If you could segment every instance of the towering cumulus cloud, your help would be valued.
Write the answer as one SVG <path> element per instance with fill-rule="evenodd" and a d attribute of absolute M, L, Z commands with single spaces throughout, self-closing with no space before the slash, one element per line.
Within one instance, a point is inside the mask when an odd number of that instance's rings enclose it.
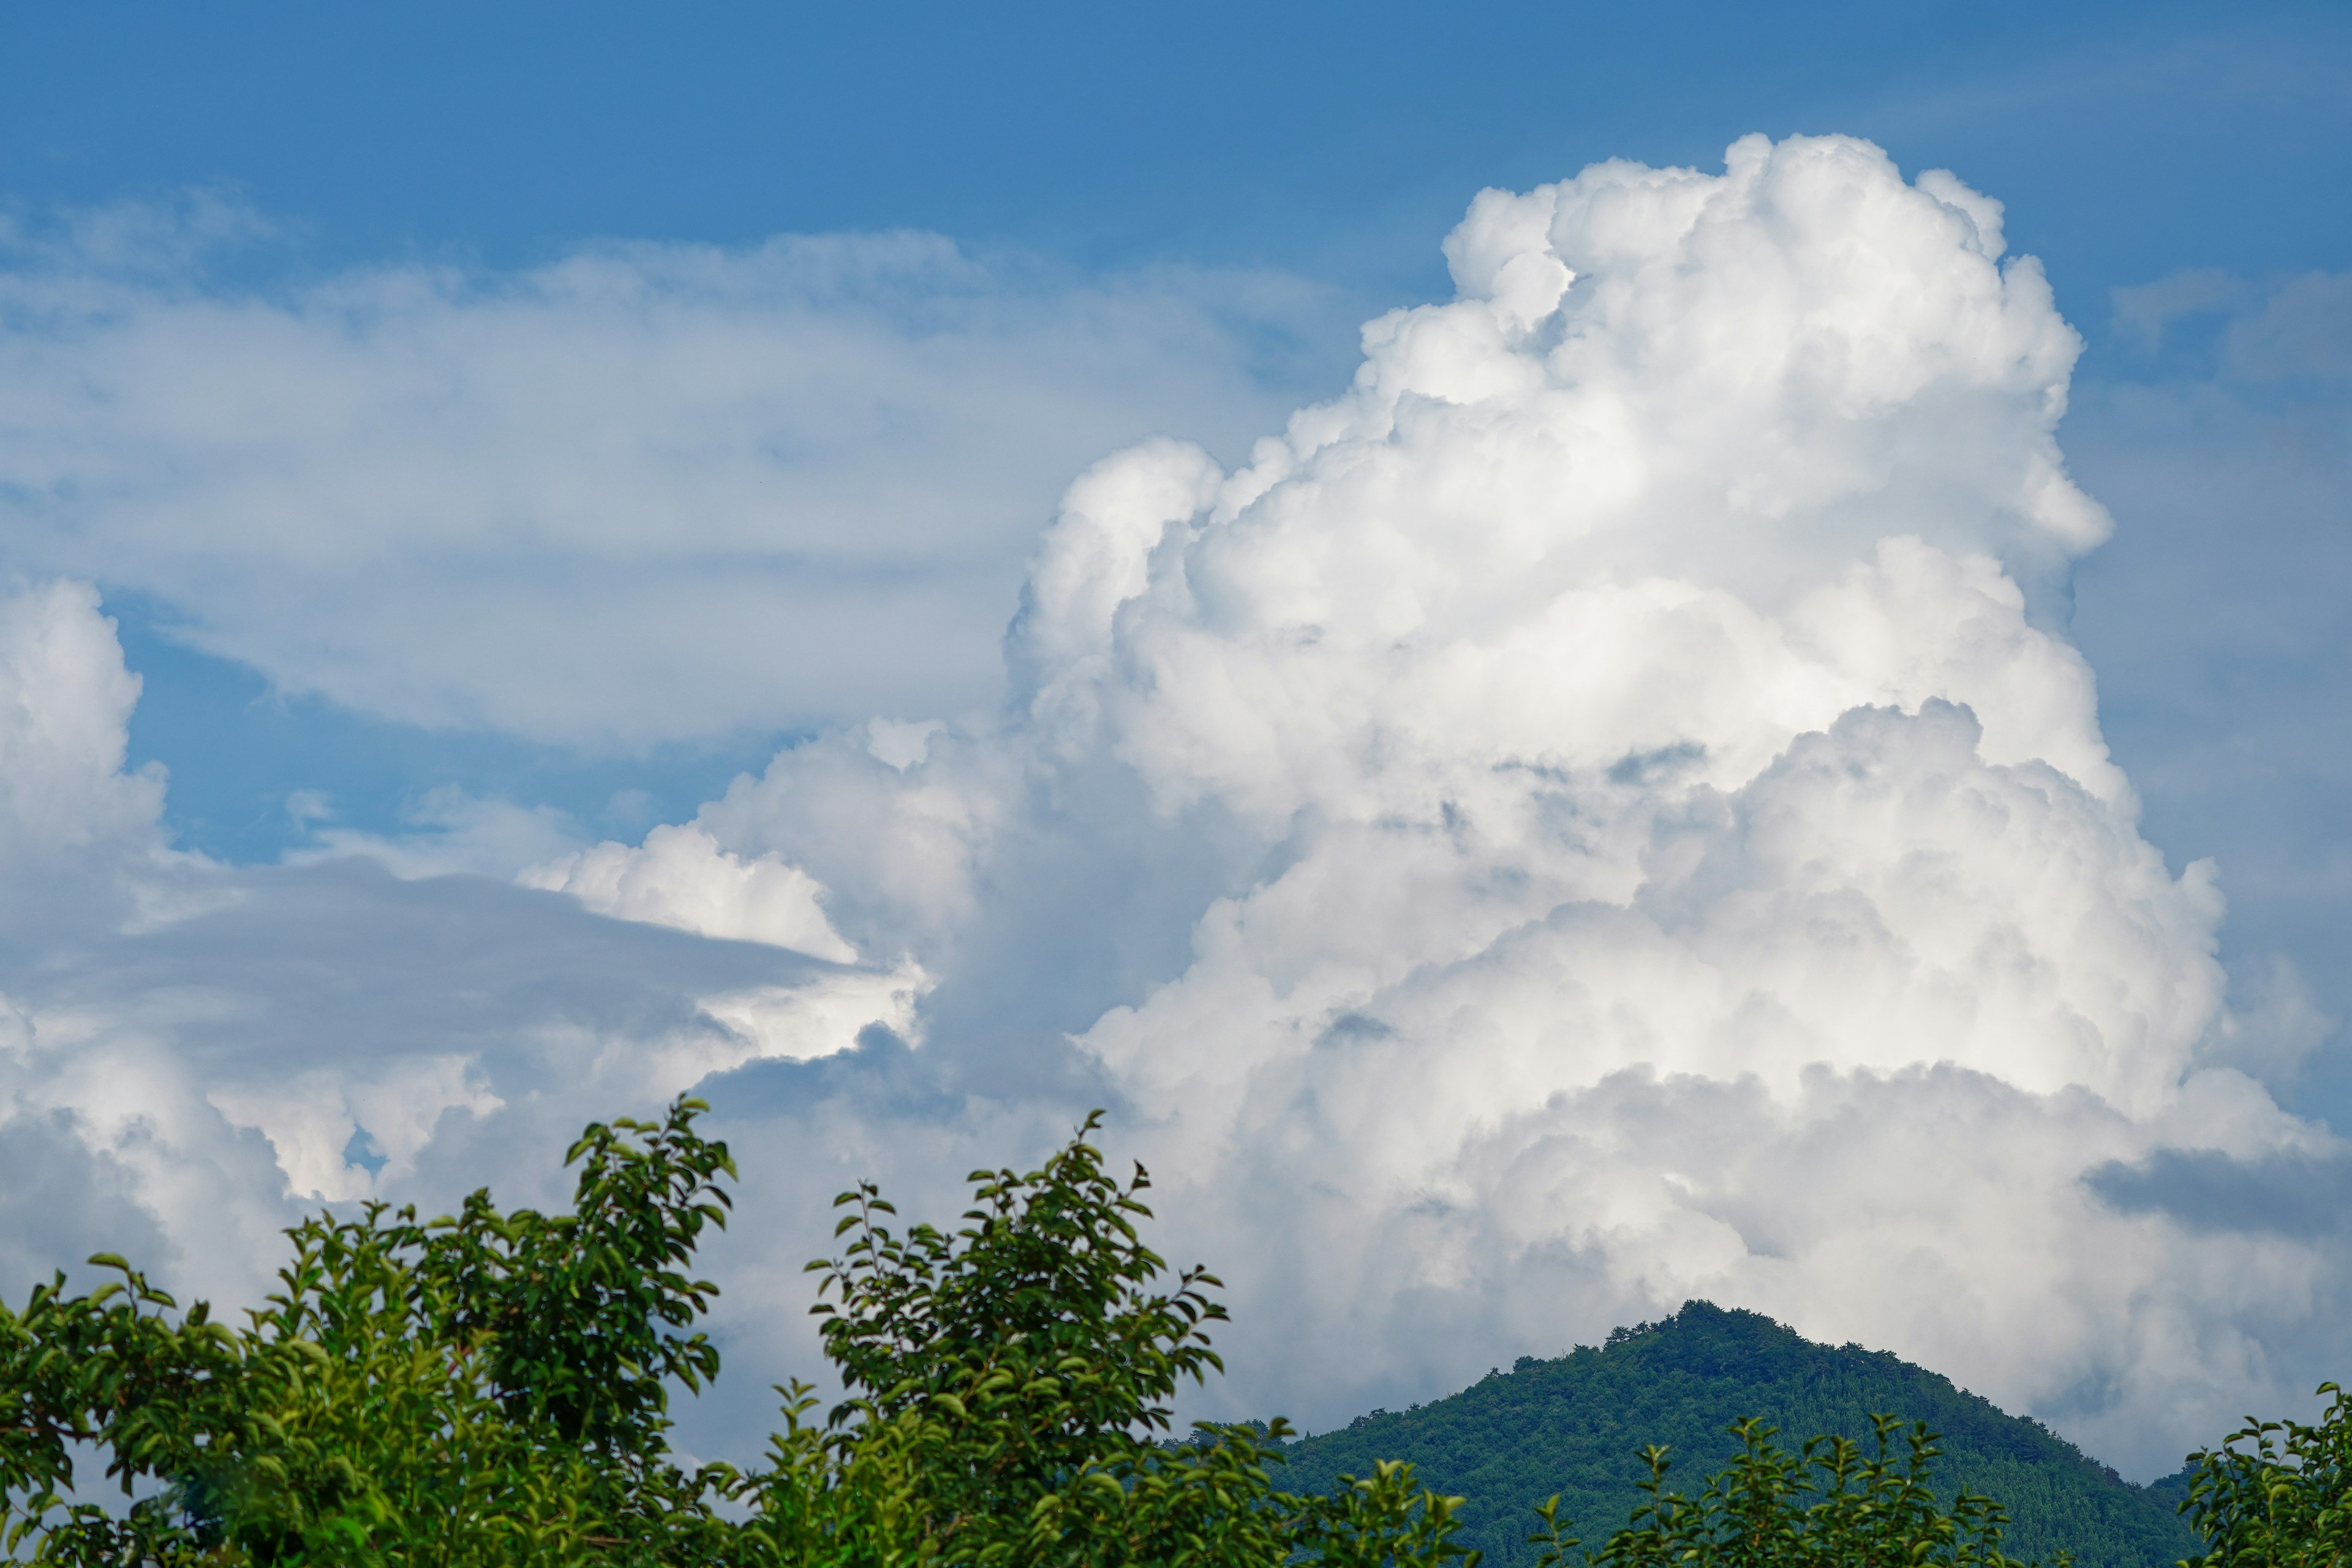
<path fill-rule="evenodd" d="M 1445 244 L 1457 297 L 1372 321 L 1353 386 L 1261 441 L 1237 470 L 1172 439 L 1114 454 L 1076 479 L 1036 552 L 1005 644 L 1011 700 L 985 721 L 875 720 L 818 736 L 643 844 L 584 847 L 505 886 L 475 877 L 403 882 L 352 862 L 236 871 L 172 856 L 156 827 L 159 781 L 122 772 L 121 724 L 135 690 L 89 595 L 66 587 L 0 605 L 0 849 L 15 877 L 0 1024 L 0 1133 L 116 1215 L 154 1215 L 189 1257 L 264 1258 L 269 1222 L 313 1196 L 447 1198 L 479 1179 L 544 1198 L 569 1128 L 699 1084 L 744 1162 L 744 1221 L 717 1260 L 733 1386 L 713 1447 L 758 1429 L 757 1390 L 813 1367 L 798 1264 L 825 1247 L 832 1193 L 874 1175 L 915 1212 L 947 1213 L 966 1169 L 1036 1155 L 1094 1104 L 1155 1173 L 1164 1252 L 1216 1267 L 1234 1306 L 1223 1411 L 1328 1421 L 1433 1394 L 1703 1295 L 1920 1359 L 2143 1476 L 2352 1364 L 2345 1145 L 2273 1103 L 2214 955 L 2223 906 L 2210 866 L 2168 870 L 2100 735 L 2092 673 L 2065 635 L 2068 572 L 2110 523 L 2069 480 L 2054 437 L 2078 345 L 2032 258 L 2004 258 L 2000 205 L 1937 172 L 1907 182 L 1876 148 L 1844 139 L 1748 140 L 1717 174 L 1609 163 L 1525 195 L 1486 192 Z M 69 858 L 91 907 L 17 918 Z"/>
<path fill-rule="evenodd" d="M 2068 564 L 2110 525 L 2067 478 L 2053 437 L 2078 345 L 2032 258 L 2003 259 L 2000 206 L 1940 172 L 1907 183 L 1874 147 L 1844 139 L 1746 140 L 1719 175 L 1611 163 L 1526 195 L 1486 192 L 1445 245 L 1458 297 L 1371 322 L 1355 384 L 1225 472 L 1196 447 L 1160 442 L 1109 458 L 1077 482 L 1040 549 L 1008 644 L 1017 709 L 999 731 L 935 736 L 919 762 L 884 763 L 854 734 L 792 752 L 702 815 L 717 843 L 808 868 L 862 951 L 908 952 L 933 976 L 927 1049 L 974 1100 L 1019 1081 L 1021 1028 L 1063 1028 L 1158 1175 L 1179 1250 L 1218 1259 L 1239 1300 L 1234 1384 L 1244 1403 L 1328 1419 L 1383 1393 L 1423 1393 L 1700 1294 L 1773 1311 L 1811 1333 L 1898 1348 L 2147 1468 L 2306 1368 L 2273 1359 L 2341 1278 L 2340 1244 L 2179 1220 L 2101 1194 L 2160 1149 L 2200 1148 L 2228 1161 L 2330 1157 L 2333 1142 L 2208 1055 L 2228 1033 L 2211 868 L 2169 874 L 2099 735 L 2092 675 L 2056 616 Z"/>

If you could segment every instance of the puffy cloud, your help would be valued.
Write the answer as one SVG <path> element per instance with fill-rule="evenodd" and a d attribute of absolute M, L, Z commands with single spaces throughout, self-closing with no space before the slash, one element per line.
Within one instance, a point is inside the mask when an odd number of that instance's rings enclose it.
<path fill-rule="evenodd" d="M 1014 702 L 1003 722 L 947 731 L 905 768 L 880 766 L 850 732 L 792 751 L 699 816 L 716 843 L 807 868 L 861 949 L 909 952 L 938 981 L 922 1011 L 941 1079 L 985 1094 L 1051 1030 L 1074 1041 L 1057 1093 L 1116 1096 L 1125 1139 L 1160 1173 L 1176 1251 L 1214 1258 L 1239 1297 L 1234 1406 L 1334 1419 L 1705 1293 L 1919 1357 L 2143 1472 L 2165 1468 L 2240 1407 L 2294 1399 L 2344 1343 L 2319 1307 L 2347 1281 L 2340 1240 L 2182 1221 L 2095 1173 L 2190 1148 L 2241 1160 L 2338 1158 L 2328 1133 L 2284 1113 L 2257 1082 L 2215 952 L 2222 905 L 2210 864 L 2169 872 L 2100 735 L 2093 676 L 2055 615 L 2069 562 L 2105 535 L 2105 512 L 2070 482 L 2054 438 L 2077 347 L 2032 258 L 2003 258 L 1999 205 L 1939 173 L 1908 183 L 1866 143 L 1803 139 L 1736 144 L 1721 175 L 1611 163 L 1527 195 L 1483 194 L 1446 245 L 1458 297 L 1374 321 L 1355 384 L 1223 472 L 1199 447 L 1157 441 L 1099 462 L 1076 483 L 1039 549 L 1008 644 Z M 877 1152 L 917 1181 L 925 1154 Z"/>
<path fill-rule="evenodd" d="M 1086 469 L 1037 547 L 1005 646 L 1009 700 L 992 715 L 832 727 L 639 846 L 565 847 L 512 885 L 462 875 L 401 879 L 350 858 L 247 873 L 178 866 L 214 902 L 6 982 L 22 1020 L 8 1089 L 27 1140 L 71 1135 L 173 1237 L 257 1227 L 295 1194 L 435 1192 L 485 1174 L 543 1195 L 567 1121 L 701 1085 L 744 1161 L 747 1223 L 717 1255 L 731 1380 L 748 1389 L 814 1366 L 792 1313 L 833 1192 L 864 1175 L 943 1213 L 964 1170 L 1034 1155 L 1096 1103 L 1159 1177 L 1163 1252 L 1215 1265 L 1236 1304 L 1223 1409 L 1331 1422 L 1705 1295 L 1919 1358 L 2144 1475 L 2342 1366 L 2347 1237 L 2275 1194 L 2339 1180 L 2344 1146 L 2271 1097 L 2311 1029 L 2291 984 L 2233 1014 L 2216 946 L 2223 908 L 2213 867 L 2167 868 L 2101 735 L 2094 679 L 2061 615 L 2069 564 L 2108 528 L 2056 447 L 2077 345 L 2032 258 L 2005 257 L 1999 205 L 1940 173 L 1908 181 L 1867 143 L 1801 138 L 1735 144 L 1720 174 L 1606 163 L 1529 194 L 1484 193 L 1446 245 L 1457 297 L 1370 322 L 1356 380 L 1224 468 L 1201 446 L 1155 439 Z M 86 684 L 96 773 L 120 790 L 120 688 Z M 763 1413 L 733 1403 L 697 1439 L 729 1447 Z M 62 625 L 107 664 L 86 594 Z"/>
<path fill-rule="evenodd" d="M 97 615 L 98 595 L 87 584 L 56 583 L 19 591 L 0 601 L 0 837 L 11 857 L 39 858 L 152 842 L 164 785 L 159 770 L 125 773 L 127 721 L 140 691 L 140 681 L 126 669 L 110 625 Z"/>
<path fill-rule="evenodd" d="M 747 861 L 721 849 L 709 834 L 692 826 L 656 827 L 636 850 L 611 842 L 527 869 L 518 879 L 525 885 L 572 894 L 598 913 L 673 926 L 708 936 L 761 942 L 836 962 L 854 962 L 857 953 L 835 932 L 821 906 L 822 887 L 804 872 L 772 855 Z"/>

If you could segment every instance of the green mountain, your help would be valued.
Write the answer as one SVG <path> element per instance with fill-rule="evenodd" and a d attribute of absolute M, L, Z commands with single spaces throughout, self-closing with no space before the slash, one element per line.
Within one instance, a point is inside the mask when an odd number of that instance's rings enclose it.
<path fill-rule="evenodd" d="M 1466 1540 L 1498 1568 L 1528 1561 L 1532 1507 L 1555 1493 L 1592 1548 L 1626 1524 L 1646 1469 L 1638 1454 L 1651 1443 L 1673 1448 L 1669 1488 L 1695 1495 L 1738 1449 L 1726 1428 L 1740 1416 L 1757 1415 L 1779 1428 L 1784 1447 L 1824 1433 L 1869 1441 L 1873 1412 L 1925 1421 L 1943 1437 L 1936 1476 L 1947 1498 L 1959 1486 L 1999 1500 L 2012 1520 L 2003 1547 L 2012 1556 L 2045 1560 L 2063 1549 L 2083 1568 L 2167 1568 L 2199 1547 L 2173 1510 L 2179 1489 L 2134 1487 L 2033 1420 L 2011 1416 L 1940 1375 L 1882 1352 L 1815 1344 L 1763 1315 L 1694 1300 L 1663 1322 L 1612 1331 L 1608 1343 L 1545 1362 L 1528 1357 L 1454 1396 L 1402 1412 L 1375 1411 L 1341 1429 L 1293 1442 L 1276 1484 L 1297 1493 L 1327 1489 L 1340 1474 L 1368 1475 L 1376 1458 L 1410 1459 L 1425 1485 L 1465 1499 Z"/>

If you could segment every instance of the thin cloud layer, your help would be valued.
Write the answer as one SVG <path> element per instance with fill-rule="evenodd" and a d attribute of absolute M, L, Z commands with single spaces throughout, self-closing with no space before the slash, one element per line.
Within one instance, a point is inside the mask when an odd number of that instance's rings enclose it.
<path fill-rule="evenodd" d="M 2161 344 L 2144 335 L 2125 377 L 2082 385 L 2067 424 L 2067 453 L 2101 498 L 2131 521 L 2127 538 L 2087 559 L 2077 575 L 2074 636 L 2098 664 L 2108 734 L 2134 762 L 2153 836 L 2175 859 L 2217 856 L 2232 900 L 2227 939 L 2242 1059 L 2273 1084 L 2289 1084 L 2290 1101 L 2344 1127 L 2352 1101 L 2339 1032 L 2352 1005 L 2352 846 L 2340 832 L 2340 803 L 2352 783 L 2345 728 L 2326 719 L 2352 706 L 2352 531 L 2345 527 L 2345 497 L 2352 492 L 2352 338 L 2343 331 L 2352 280 L 2318 275 L 2258 280 L 2196 271 L 2116 293 L 2117 325 L 2128 328 L 2148 299 L 2183 302 Z"/>
<path fill-rule="evenodd" d="M 1230 472 L 1200 447 L 1160 439 L 1107 457 L 1078 479 L 1035 552 L 1004 647 L 1009 701 L 989 721 L 854 722 L 787 751 L 684 824 L 546 861 L 519 887 L 464 875 L 401 881 L 362 860 L 238 872 L 170 853 L 155 827 L 160 783 L 121 773 L 121 729 L 134 690 L 86 588 L 37 590 L 0 611 L 26 776 L 95 780 L 84 827 L 32 788 L 0 847 L 72 840 L 89 906 L 65 920 L 12 894 L 5 1133 L 16 1149 L 69 1137 L 93 1168 L 88 1227 L 152 1215 L 194 1279 L 230 1291 L 267 1256 L 267 1226 L 305 1196 L 448 1194 L 480 1178 L 544 1198 L 568 1124 L 699 1085 L 745 1164 L 743 1221 L 718 1256 L 731 1400 L 695 1417 L 714 1451 L 760 1428 L 763 1384 L 814 1370 L 798 1265 L 825 1245 L 828 1198 L 861 1175 L 942 1216 L 966 1169 L 1034 1156 L 1096 1103 L 1156 1174 L 1163 1252 L 1215 1266 L 1235 1307 L 1222 1410 L 1331 1423 L 1705 1296 L 1918 1358 L 2142 1475 L 2341 1368 L 2352 1237 L 2321 1224 L 2232 1217 L 2298 1172 L 2340 1176 L 2343 1144 L 2277 1107 L 2225 994 L 2214 868 L 2168 869 L 2100 733 L 2093 677 L 2057 615 L 2070 564 L 2108 529 L 2055 445 L 2077 347 L 2032 259 L 2005 257 L 1999 205 L 1941 173 L 1909 181 L 1864 142 L 1742 141 L 1718 174 L 1611 163 L 1528 194 L 1484 193 L 1447 243 L 1457 298 L 1374 321 L 1350 390 L 1296 414 Z"/>
<path fill-rule="evenodd" d="M 744 250 L 644 244 L 584 250 L 523 275 L 484 277 L 457 267 L 398 266 L 275 289 L 219 284 L 204 264 L 218 249 L 259 244 L 235 210 L 212 202 L 179 215 L 134 208 L 38 237 L 0 230 L 0 565 L 145 595 L 189 644 L 376 718 L 595 747 L 631 747 L 995 700 L 994 642 L 1037 518 L 1076 465 L 1168 425 L 1237 440 L 1285 406 L 1283 366 L 1265 352 L 1329 309 L 1318 292 L 1276 276 L 1169 270 L 1078 283 L 1014 257 L 981 260 L 926 234 L 786 237 Z"/>

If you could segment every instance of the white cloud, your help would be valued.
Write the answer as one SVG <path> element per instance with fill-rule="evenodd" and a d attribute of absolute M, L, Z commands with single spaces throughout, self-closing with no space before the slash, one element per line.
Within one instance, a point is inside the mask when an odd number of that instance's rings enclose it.
<path fill-rule="evenodd" d="M 481 1084 L 474 1064 L 462 1057 L 405 1058 L 364 1082 L 334 1068 L 320 1068 L 289 1080 L 252 1083 L 214 1090 L 206 1099 L 233 1126 L 257 1130 L 268 1141 L 292 1197 L 339 1202 L 374 1195 L 379 1178 L 396 1180 L 413 1173 L 417 1153 L 429 1142 L 443 1114 L 457 1110 L 478 1118 L 497 1110 L 502 1102 Z M 380 1163 L 375 1170 L 352 1158 L 354 1140 L 364 1140 Z"/>
<path fill-rule="evenodd" d="M 2144 1473 L 2168 1468 L 2238 1409 L 2294 1401 L 2346 1346 L 2318 1306 L 2346 1281 L 2346 1240 L 2221 1230 L 2106 1205 L 2085 1173 L 2174 1145 L 2262 1152 L 2333 1147 L 2237 1069 L 2258 1062 L 2224 1004 L 2213 868 L 2168 872 L 2100 734 L 2091 670 L 2041 605 L 2108 522 L 2068 479 L 2053 437 L 2078 346 L 2031 258 L 2001 259 L 1999 205 L 1939 174 L 1911 185 L 1864 143 L 1740 142 L 1721 176 L 1609 163 L 1526 195 L 1485 193 L 1446 246 L 1460 297 L 1373 321 L 1350 393 L 1297 414 L 1230 475 L 1193 447 L 1155 442 L 1095 465 L 1041 545 L 1010 641 L 1015 706 L 1005 724 L 945 732 L 904 773 L 879 768 L 847 733 L 787 752 L 698 819 L 719 844 L 806 867 L 861 948 L 910 952 L 940 982 L 924 1005 L 929 1036 L 963 1079 L 1004 1071 L 1021 1028 L 1065 1022 L 1160 1182 L 1175 1253 L 1212 1257 L 1235 1290 L 1234 1403 L 1327 1421 L 1707 1293 L 1918 1357 Z M 1035 1002 L 1004 1022 L 1023 989 L 1106 996 L 1108 1007 Z"/>
<path fill-rule="evenodd" d="M 859 971 L 792 985 L 768 985 L 700 999 L 700 1013 L 724 1028 L 721 1037 L 698 1030 L 656 1058 L 657 1092 L 665 1098 L 687 1090 L 709 1075 L 730 1071 L 753 1061 L 803 1062 L 849 1050 L 867 1029 L 878 1027 L 907 1042 L 920 1042 L 917 1004 L 933 982 L 919 965 L 903 961 L 896 970 L 881 973 Z"/>
<path fill-rule="evenodd" d="M 610 842 L 524 870 L 518 879 L 526 886 L 571 894 L 599 913 L 676 927 L 709 937 L 761 942 L 837 963 L 854 963 L 858 955 L 833 929 L 821 906 L 824 889 L 804 872 L 771 855 L 747 860 L 720 849 L 710 835 L 692 826 L 664 826 L 654 829 L 637 849 Z"/>
<path fill-rule="evenodd" d="M 355 271 L 291 287 L 238 289 L 207 283 L 202 258 L 254 224 L 213 200 L 178 211 L 124 208 L 0 246 L 0 567 L 146 594 L 192 645 L 381 719 L 509 731 L 565 743 L 627 747 L 993 700 L 996 637 L 1033 530 L 1069 470 L 1105 448 L 1171 424 L 1236 438 L 1280 409 L 1268 338 L 1320 322 L 1324 296 L 1274 275 L 1163 270 L 1088 282 L 1056 277 L 1018 255 L 980 258 L 922 233 L 788 237 L 744 249 L 654 244 L 593 247 L 520 276 L 419 264 Z"/>
<path fill-rule="evenodd" d="M 160 769 L 125 773 L 126 727 L 141 681 L 125 668 L 110 624 L 97 614 L 98 595 L 85 584 L 56 583 L 17 591 L 0 603 L 0 842 L 13 857 L 64 856 L 97 847 L 153 843 L 164 787 Z"/>
<path fill-rule="evenodd" d="M 1611 163 L 1528 194 L 1483 193 L 1446 247 L 1458 297 L 1372 321 L 1353 386 L 1294 416 L 1229 473 L 1201 447 L 1155 439 L 1087 468 L 1037 548 L 1007 646 L 1011 700 L 992 716 L 836 724 L 640 846 L 565 847 L 515 887 L 481 877 L 394 878 L 364 860 L 172 874 L 224 897 L 138 935 L 90 924 L 59 964 L 8 973 L 10 1135 L 68 1138 L 173 1236 L 235 1234 L 247 1260 L 288 1192 L 444 1192 L 487 1176 L 542 1202 L 569 1122 L 706 1082 L 746 1168 L 743 1222 L 720 1258 L 732 1384 L 816 1370 L 792 1300 L 835 1190 L 866 1174 L 941 1218 L 966 1168 L 1034 1155 L 1097 1102 L 1159 1177 L 1163 1252 L 1215 1265 L 1235 1300 L 1226 1408 L 1328 1423 L 1706 1294 L 1921 1359 L 2143 1475 L 2341 1367 L 2349 1238 L 2341 1227 L 2228 1223 L 2234 1194 L 2344 1158 L 2332 1134 L 2283 1111 L 2255 1073 L 2289 1073 L 2312 1025 L 2290 986 L 2229 1010 L 2213 868 L 2167 868 L 2101 736 L 2093 674 L 2051 607 L 2106 515 L 2070 481 L 2054 437 L 2078 345 L 2031 258 L 2003 258 L 1999 205 L 1939 174 L 1907 184 L 1874 147 L 1835 138 L 1735 144 L 1721 175 Z M 79 675 L 24 677 L 34 776 L 70 757 L 121 810 L 111 866 L 156 866 L 153 784 L 121 775 L 121 667 L 85 591 L 12 606 Z M 533 280 L 526 318 L 561 293 L 628 292 L 596 270 Z M 646 679 L 692 710 L 694 668 L 653 658 Z M 737 644 L 718 686 L 764 679 L 763 654 Z M 502 349 L 519 363 L 560 348 L 534 328 Z"/>

